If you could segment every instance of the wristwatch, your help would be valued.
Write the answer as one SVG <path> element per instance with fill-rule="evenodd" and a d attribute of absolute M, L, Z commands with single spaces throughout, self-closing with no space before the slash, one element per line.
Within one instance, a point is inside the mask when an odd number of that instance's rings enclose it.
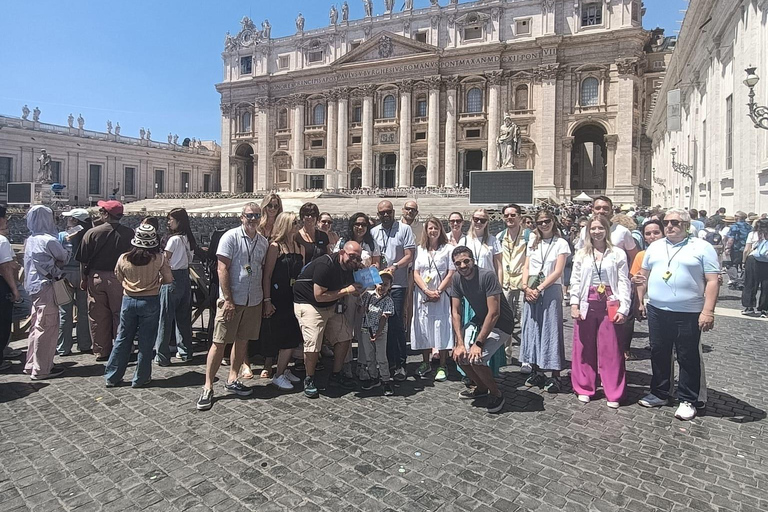
<path fill-rule="evenodd" d="M 484 341 L 475 341 L 477 342 L 473 343 L 482 349 L 484 346 Z"/>
<path fill-rule="evenodd" d="M 399 267 L 399 265 L 397 262 L 392 265 L 395 269 L 396 271 Z"/>

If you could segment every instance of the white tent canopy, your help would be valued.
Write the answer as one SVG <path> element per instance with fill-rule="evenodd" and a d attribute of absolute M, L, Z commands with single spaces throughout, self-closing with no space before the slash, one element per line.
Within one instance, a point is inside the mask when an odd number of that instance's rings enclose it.
<path fill-rule="evenodd" d="M 591 202 L 592 200 L 593 199 L 584 192 L 580 193 L 577 197 L 573 198 L 573 201 L 584 202 Z"/>

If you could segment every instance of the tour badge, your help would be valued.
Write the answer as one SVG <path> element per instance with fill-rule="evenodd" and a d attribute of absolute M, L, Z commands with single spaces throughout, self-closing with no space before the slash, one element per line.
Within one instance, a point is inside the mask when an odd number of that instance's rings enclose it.
<path fill-rule="evenodd" d="M 604 294 L 606 289 L 606 288 L 605 284 L 601 283 L 597 288 L 597 292 L 600 294 Z"/>
<path fill-rule="evenodd" d="M 387 259 L 385 255 L 383 254 L 381 254 L 380 259 L 380 268 L 387 268 Z"/>
<path fill-rule="evenodd" d="M 672 276 L 672 272 L 668 270 L 663 274 L 662 278 L 666 283 Z"/>

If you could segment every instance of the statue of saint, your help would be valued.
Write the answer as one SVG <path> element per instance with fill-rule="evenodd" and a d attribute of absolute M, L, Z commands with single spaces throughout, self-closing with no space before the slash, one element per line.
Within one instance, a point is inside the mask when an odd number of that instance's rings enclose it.
<path fill-rule="evenodd" d="M 299 13 L 295 21 L 297 32 L 303 32 L 304 28 L 305 20 L 302 14 L 300 13 Z"/>
<path fill-rule="evenodd" d="M 117 122 L 115 126 L 115 135 L 120 135 L 120 132 L 121 128 L 119 122 Z"/>
<path fill-rule="evenodd" d="M 140 139 L 140 140 L 144 140 L 145 136 L 145 130 L 142 126 L 139 131 Z"/>
<path fill-rule="evenodd" d="M 80 113 L 77 120 L 79 129 L 81 129 L 81 131 L 84 127 L 84 119 Z"/>
<path fill-rule="evenodd" d="M 365 17 L 372 17 L 373 15 L 373 9 L 372 0 L 363 0 L 365 13 Z"/>
<path fill-rule="evenodd" d="M 50 156 L 45 149 L 41 149 L 41 155 L 38 159 L 39 164 L 38 175 L 38 183 L 51 183 L 52 164 L 52 160 Z"/>
<path fill-rule="evenodd" d="M 167 139 L 168 143 L 171 144 L 173 143 L 173 134 L 171 133 L 169 133 Z"/>
<path fill-rule="evenodd" d="M 116 187 L 112 189 L 112 193 L 110 197 L 111 200 L 115 200 L 117 199 L 117 195 L 119 191 L 120 187 L 120 183 L 118 182 Z"/>
<path fill-rule="evenodd" d="M 500 132 L 497 139 L 498 157 L 498 164 L 500 168 L 514 168 L 514 156 L 519 155 L 520 137 L 520 129 L 513 121 L 510 115 L 505 115 L 504 123 L 500 128 Z"/>
<path fill-rule="evenodd" d="M 38 107 L 34 107 L 36 108 L 33 111 L 33 121 L 38 122 L 39 122 L 39 118 L 41 113 L 40 109 Z"/>
<path fill-rule="evenodd" d="M 28 120 L 28 117 L 30 113 L 30 108 L 29 110 L 28 105 L 25 104 L 22 109 L 22 119 L 24 120 Z"/>
<path fill-rule="evenodd" d="M 348 4 L 345 0 L 342 5 L 342 22 L 348 22 L 349 16 L 349 8 Z"/>
<path fill-rule="evenodd" d="M 178 134 L 175 134 L 173 137 L 173 143 L 174 145 L 178 145 Z"/>
<path fill-rule="evenodd" d="M 431 6 L 439 6 L 439 0 L 430 0 Z"/>
<path fill-rule="evenodd" d="M 112 130 L 113 126 L 110 120 L 108 120 L 106 125 L 107 129 L 107 133 L 110 134 L 112 133 Z"/>
<path fill-rule="evenodd" d="M 74 122 L 74 117 L 72 113 L 70 113 L 67 119 L 68 124 L 69 128 L 73 128 Z"/>
<path fill-rule="evenodd" d="M 334 5 L 332 5 L 329 13 L 330 25 L 333 26 L 337 25 L 338 19 L 338 12 Z"/>
<path fill-rule="evenodd" d="M 146 140 L 149 141 L 151 140 L 151 132 L 149 128 L 147 128 L 146 135 Z"/>
<path fill-rule="evenodd" d="M 389 14 L 393 11 L 395 2 L 395 0 L 385 0 L 385 14 Z"/>
<path fill-rule="evenodd" d="M 262 32 L 263 38 L 269 40 L 271 36 L 271 26 L 267 18 L 262 23 Z"/>
<path fill-rule="evenodd" d="M 405 0 L 404 6 L 403 10 L 408 11 L 414 10 L 413 9 L 413 0 Z"/>

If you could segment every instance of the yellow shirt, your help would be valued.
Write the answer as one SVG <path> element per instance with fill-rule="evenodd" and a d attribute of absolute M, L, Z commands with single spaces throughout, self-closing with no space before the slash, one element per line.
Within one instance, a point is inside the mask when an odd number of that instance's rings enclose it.
<path fill-rule="evenodd" d="M 503 289 L 518 290 L 522 288 L 522 275 L 525 262 L 527 245 L 524 236 L 524 229 L 520 227 L 517 237 L 513 238 L 508 235 L 508 228 L 496 235 L 502 247 L 502 262 L 504 274 Z"/>

